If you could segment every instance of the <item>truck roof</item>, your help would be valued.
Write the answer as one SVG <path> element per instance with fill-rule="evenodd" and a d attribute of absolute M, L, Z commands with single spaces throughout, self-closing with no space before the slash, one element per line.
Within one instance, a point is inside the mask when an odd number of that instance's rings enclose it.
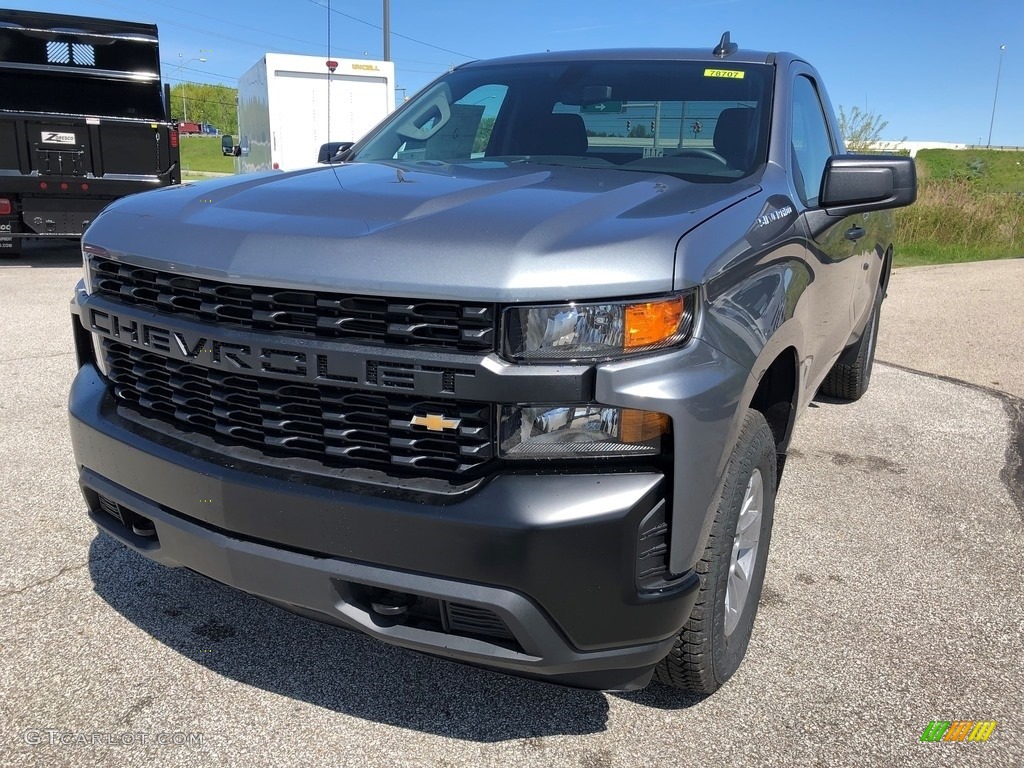
<path fill-rule="evenodd" d="M 661 61 L 668 60 L 713 62 L 724 65 L 741 63 L 746 64 L 772 64 L 780 57 L 792 58 L 791 54 L 775 53 L 740 49 L 723 57 L 714 55 L 712 47 L 705 48 L 641 48 L 599 49 L 547 52 L 519 55 L 469 62 L 458 68 L 467 68 L 480 65 L 490 65 L 499 64 L 506 65 L 559 62 L 606 60 L 617 61 L 642 60 Z"/>

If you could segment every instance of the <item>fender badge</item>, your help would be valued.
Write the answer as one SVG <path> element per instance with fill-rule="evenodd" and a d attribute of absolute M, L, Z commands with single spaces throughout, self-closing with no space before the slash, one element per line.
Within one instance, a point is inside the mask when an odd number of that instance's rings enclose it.
<path fill-rule="evenodd" d="M 410 421 L 410 426 L 421 426 L 431 431 L 440 432 L 446 430 L 453 430 L 457 429 L 461 423 L 461 419 L 449 419 L 442 415 L 433 414 L 429 414 L 425 416 L 414 416 Z"/>

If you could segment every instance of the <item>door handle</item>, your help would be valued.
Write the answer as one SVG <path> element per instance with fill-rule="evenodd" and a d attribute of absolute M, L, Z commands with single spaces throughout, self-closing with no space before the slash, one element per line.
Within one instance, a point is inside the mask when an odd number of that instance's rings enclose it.
<path fill-rule="evenodd" d="M 856 225 L 845 231 L 845 238 L 851 241 L 855 241 L 860 239 L 866 234 L 866 230 L 862 227 Z"/>

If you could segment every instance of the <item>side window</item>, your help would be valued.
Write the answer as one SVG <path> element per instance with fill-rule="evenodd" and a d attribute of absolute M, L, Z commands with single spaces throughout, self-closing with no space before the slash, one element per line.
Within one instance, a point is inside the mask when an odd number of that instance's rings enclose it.
<path fill-rule="evenodd" d="M 794 82 L 792 140 L 792 146 L 795 168 L 798 172 L 795 181 L 797 190 L 803 202 L 810 207 L 816 206 L 825 164 L 833 152 L 826 121 L 816 90 L 811 80 L 804 76 L 798 76 Z"/>

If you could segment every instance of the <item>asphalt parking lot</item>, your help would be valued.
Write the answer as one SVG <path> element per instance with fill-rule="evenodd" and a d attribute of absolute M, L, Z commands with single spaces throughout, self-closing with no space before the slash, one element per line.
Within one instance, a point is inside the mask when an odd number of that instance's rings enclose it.
<path fill-rule="evenodd" d="M 1020 373 L 1021 365 L 988 360 L 985 344 L 960 353 L 966 360 L 912 357 L 934 339 L 907 340 L 901 333 L 954 333 L 913 319 L 921 298 L 940 288 L 928 268 L 896 272 L 884 312 L 879 360 L 869 394 L 855 405 L 816 402 L 800 421 L 780 494 L 764 595 L 748 658 L 730 684 L 706 700 L 686 699 L 659 685 L 629 695 L 582 692 L 511 678 L 415 654 L 293 616 L 190 573 L 155 566 L 98 534 L 84 514 L 66 427 L 66 396 L 74 371 L 67 306 L 81 264 L 75 248 L 34 248 L 26 259 L 0 264 L 0 424 L 0 659 L 0 765 L 265 765 L 453 766 L 916 765 L 1024 765 L 1024 548 L 1024 506 L 1020 458 L 1024 404 L 997 383 Z M 919 737 L 930 720 L 997 720 L 987 743 L 921 743 Z M 1024 259 L 999 266 L 1000 290 L 1018 296 L 1024 285 Z M 1024 325 L 1024 306 L 1018 298 L 1005 309 L 1018 336 Z M 992 268 L 966 265 L 946 280 Z M 986 301 L 963 293 L 951 301 Z"/>

